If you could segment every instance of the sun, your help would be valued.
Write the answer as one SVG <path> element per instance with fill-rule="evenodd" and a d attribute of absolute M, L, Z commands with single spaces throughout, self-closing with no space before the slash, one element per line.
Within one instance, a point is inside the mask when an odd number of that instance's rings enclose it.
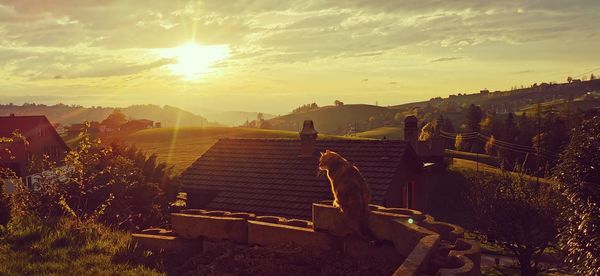
<path fill-rule="evenodd" d="M 200 79 L 203 75 L 212 72 L 213 68 L 211 68 L 215 63 L 223 60 L 229 57 L 230 50 L 228 45 L 201 45 L 193 42 L 189 42 L 178 47 L 165 49 L 161 51 L 161 55 L 167 58 L 174 58 L 176 62 L 168 66 L 172 74 L 180 76 L 187 80 L 191 81 Z"/>

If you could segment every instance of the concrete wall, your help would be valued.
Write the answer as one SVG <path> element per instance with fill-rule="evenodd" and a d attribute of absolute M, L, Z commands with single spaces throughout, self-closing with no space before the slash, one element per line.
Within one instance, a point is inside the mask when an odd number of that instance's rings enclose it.
<path fill-rule="evenodd" d="M 370 230 L 384 246 L 373 246 L 357 237 L 340 211 L 327 202 L 313 204 L 313 221 L 308 221 L 272 216 L 257 216 L 251 213 L 238 213 L 192 209 L 172 214 L 172 231 L 164 230 L 148 230 L 141 234 L 134 234 L 132 238 L 148 249 L 179 250 L 189 241 L 190 246 L 198 246 L 198 241 L 212 242 L 217 241 L 232 241 L 239 244 L 257 245 L 267 247 L 292 244 L 309 247 L 318 250 L 340 250 L 345 254 L 355 257 L 367 255 L 403 261 L 394 275 L 442 274 L 447 275 L 479 275 L 480 251 L 478 243 L 463 239 L 464 230 L 458 226 L 436 221 L 430 216 L 415 210 L 403 208 L 388 208 L 371 204 L 368 222 Z"/>

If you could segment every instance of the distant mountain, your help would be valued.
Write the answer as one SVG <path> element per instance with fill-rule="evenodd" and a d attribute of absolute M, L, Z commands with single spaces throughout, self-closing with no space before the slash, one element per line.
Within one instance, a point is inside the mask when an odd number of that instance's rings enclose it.
<path fill-rule="evenodd" d="M 39 104 L 25 104 L 23 105 L 0 105 L 0 116 L 6 116 L 10 114 L 21 115 L 45 115 L 53 123 L 59 123 L 63 125 L 69 125 L 75 123 L 80 123 L 86 121 L 102 121 L 116 108 L 108 107 L 87 107 L 59 104 L 50 106 Z M 147 119 L 161 122 L 163 127 L 170 127 L 179 126 L 184 127 L 214 125 L 208 122 L 206 118 L 178 108 L 170 106 L 161 107 L 156 105 L 134 105 L 132 106 L 120 109 L 125 115 L 131 119 Z"/>

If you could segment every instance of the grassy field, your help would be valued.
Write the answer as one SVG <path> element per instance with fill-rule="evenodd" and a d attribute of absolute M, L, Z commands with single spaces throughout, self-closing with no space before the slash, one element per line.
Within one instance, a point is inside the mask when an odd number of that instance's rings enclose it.
<path fill-rule="evenodd" d="M 107 139 L 119 139 L 129 144 L 134 145 L 150 154 L 157 154 L 159 160 L 174 166 L 174 172 L 178 174 L 190 165 L 215 143 L 221 138 L 298 138 L 298 133 L 292 131 L 270 130 L 247 128 L 213 127 L 195 127 L 191 128 L 168 128 L 148 129 L 125 135 L 116 135 Z M 350 139 L 345 137 L 326 135 L 319 135 L 319 139 Z M 72 138 L 67 141 L 72 141 Z"/>
<path fill-rule="evenodd" d="M 396 127 L 381 127 L 375 129 L 363 132 L 357 133 L 356 136 L 364 138 L 381 139 L 385 136 L 387 139 L 398 140 L 404 139 L 404 131 L 402 128 Z"/>
<path fill-rule="evenodd" d="M 449 170 L 456 171 L 460 172 L 466 170 L 473 171 L 477 171 L 496 174 L 502 174 L 502 169 L 482 163 L 475 162 L 475 161 L 456 158 L 453 158 Z M 552 185 L 556 184 L 556 182 L 550 179 L 532 176 L 530 175 L 524 175 L 525 179 L 531 182 L 536 182 L 538 181 L 545 184 Z M 507 172 L 515 176 L 518 174 L 515 172 Z"/>
<path fill-rule="evenodd" d="M 126 264 L 126 256 L 119 256 L 121 252 L 125 252 L 127 246 L 130 242 L 130 234 L 112 230 L 97 224 L 88 224 L 82 225 L 67 219 L 41 221 L 33 218 L 14 220 L 5 228 L 0 225 L 0 275 L 163 275 L 162 273 L 137 265 Z"/>
<path fill-rule="evenodd" d="M 475 161 L 496 167 L 500 167 L 500 162 L 499 158 L 490 155 L 482 154 L 478 154 L 470 152 L 461 151 L 445 149 L 445 156 L 460 159 Z"/>

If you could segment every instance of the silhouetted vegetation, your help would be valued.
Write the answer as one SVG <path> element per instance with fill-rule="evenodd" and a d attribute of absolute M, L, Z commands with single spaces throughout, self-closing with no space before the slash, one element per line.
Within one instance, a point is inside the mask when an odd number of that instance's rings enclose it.
<path fill-rule="evenodd" d="M 572 131 L 571 140 L 568 146 L 561 156 L 559 163 L 556 167 L 555 176 L 562 183 L 560 187 L 566 201 L 565 210 L 562 214 L 563 225 L 560 234 L 560 244 L 567 253 L 566 260 L 575 269 L 578 274 L 587 275 L 600 275 L 600 147 L 600 112 L 590 112 L 582 122 Z"/>
<path fill-rule="evenodd" d="M 11 211 L 12 205 L 9 197 L 4 190 L 3 183 L 1 179 L 0 182 L 0 227 L 5 225 L 10 221 L 11 215 Z"/>
<path fill-rule="evenodd" d="M 33 166 L 39 166 L 38 171 L 42 171 L 36 189 L 27 188 L 20 182 L 20 178 L 12 178 L 16 185 L 16 192 L 13 199 L 15 213 L 19 216 L 35 216 L 45 219 L 60 217 L 70 217 L 78 221 L 95 221 L 122 229 L 133 230 L 166 224 L 169 212 L 169 203 L 175 199 L 178 187 L 176 179 L 169 175 L 170 169 L 163 163 L 158 163 L 155 156 L 148 157 L 135 148 L 128 148 L 114 144 L 109 146 L 103 146 L 99 141 L 84 135 L 76 149 L 68 153 L 63 164 L 56 164 L 45 159 L 34 162 Z"/>
<path fill-rule="evenodd" d="M 310 104 L 306 104 L 302 105 L 299 107 L 292 110 L 292 113 L 299 113 L 313 110 L 318 109 L 318 105 L 316 103 L 312 103 Z M 336 106 L 338 105 L 336 101 Z M 340 104 L 343 105 L 343 104 L 344 103 Z"/>
<path fill-rule="evenodd" d="M 537 259 L 541 256 L 545 249 L 555 244 L 555 238 L 558 232 L 558 222 L 560 195 L 549 185 L 527 181 L 522 175 L 512 175 L 505 173 L 500 175 L 494 174 L 477 174 L 468 177 L 472 186 L 467 194 L 467 201 L 473 222 L 472 228 L 487 238 L 488 242 L 495 243 L 512 252 L 519 262 L 522 275 L 534 275 L 538 272 Z"/>

